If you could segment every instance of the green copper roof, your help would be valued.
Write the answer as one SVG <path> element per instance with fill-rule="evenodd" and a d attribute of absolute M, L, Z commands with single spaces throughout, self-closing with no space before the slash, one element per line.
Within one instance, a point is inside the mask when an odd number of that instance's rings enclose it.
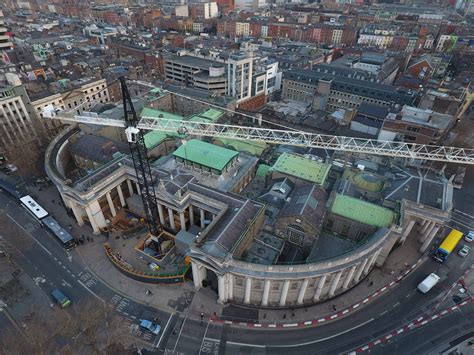
<path fill-rule="evenodd" d="M 379 206 L 372 203 L 348 196 L 341 195 L 337 194 L 335 199 L 330 209 L 332 213 L 369 225 L 376 227 L 388 227 L 395 222 L 396 215 L 394 212 L 384 207 Z"/>
<path fill-rule="evenodd" d="M 261 177 L 265 177 L 268 173 L 271 167 L 265 164 L 260 164 L 257 169 L 256 174 L 257 176 Z"/>
<path fill-rule="evenodd" d="M 221 171 L 228 165 L 230 161 L 238 155 L 238 152 L 208 143 L 198 140 L 191 140 L 180 146 L 173 154 L 176 157 L 190 161 L 209 168 Z"/>
<path fill-rule="evenodd" d="M 328 175 L 330 169 L 330 165 L 325 163 L 321 163 L 304 157 L 299 155 L 293 154 L 283 153 L 278 159 L 273 166 L 272 169 L 279 172 L 313 182 L 319 185 L 323 185 Z"/>
<path fill-rule="evenodd" d="M 143 108 L 139 116 L 142 117 L 158 118 L 162 118 L 171 120 L 182 121 L 184 118 L 182 116 L 174 114 L 164 111 L 153 109 L 145 107 L 146 108 Z"/>
<path fill-rule="evenodd" d="M 226 146 L 230 147 L 235 150 L 240 152 L 244 152 L 256 156 L 260 156 L 267 147 L 267 144 L 263 142 L 255 142 L 238 140 L 227 138 L 216 138 L 215 140 L 220 142 Z"/>

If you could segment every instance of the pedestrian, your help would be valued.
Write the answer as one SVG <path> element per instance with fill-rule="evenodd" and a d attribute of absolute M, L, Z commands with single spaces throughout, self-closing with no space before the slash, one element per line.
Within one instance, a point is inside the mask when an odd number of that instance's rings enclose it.
<path fill-rule="evenodd" d="M 373 281 L 370 281 L 369 285 L 370 286 L 368 287 L 373 286 Z"/>
<path fill-rule="evenodd" d="M 201 321 L 200 322 L 201 326 L 203 323 L 204 314 L 202 311 L 200 314 Z"/>
<path fill-rule="evenodd" d="M 332 307 L 333 311 L 337 311 L 337 309 L 335 305 L 332 305 Z"/>

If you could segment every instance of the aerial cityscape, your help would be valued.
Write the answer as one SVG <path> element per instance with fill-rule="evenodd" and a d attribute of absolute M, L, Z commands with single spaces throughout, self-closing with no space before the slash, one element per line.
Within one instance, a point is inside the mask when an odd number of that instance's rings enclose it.
<path fill-rule="evenodd" d="M 233 355 L 238 354 L 474 354 L 474 155 L 474 0 L 1 0 L 0 5 L 0 355 L 99 354 Z"/>

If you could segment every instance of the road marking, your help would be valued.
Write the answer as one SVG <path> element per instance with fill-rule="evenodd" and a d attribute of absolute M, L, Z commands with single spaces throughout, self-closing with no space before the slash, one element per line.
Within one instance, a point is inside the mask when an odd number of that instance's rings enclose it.
<path fill-rule="evenodd" d="M 158 348 L 161 342 L 164 335 L 165 334 L 170 322 L 172 317 L 173 317 L 175 313 L 171 313 L 169 318 L 161 335 L 157 343 L 152 347 L 157 348 Z M 209 326 L 209 323 L 208 324 Z"/>
<path fill-rule="evenodd" d="M 206 338 L 207 330 L 208 332 L 209 324 L 211 322 L 207 322 L 206 330 L 205 331 L 202 342 L 201 343 L 199 354 L 200 355 L 202 350 L 203 345 Z"/>
<path fill-rule="evenodd" d="M 399 304 L 400 306 L 400 302 L 395 303 L 392 307 L 394 308 L 398 306 Z"/>
<path fill-rule="evenodd" d="M 30 232 L 27 231 L 27 230 L 8 214 L 7 213 L 7 217 L 8 217 L 19 227 L 33 239 L 41 248 L 51 256 L 53 255 L 48 249 L 39 242 L 36 238 L 32 236 Z"/>
<path fill-rule="evenodd" d="M 374 320 L 374 318 L 372 318 L 358 325 L 346 330 L 328 337 L 323 338 L 308 342 L 288 345 L 268 345 L 252 344 L 236 342 L 229 341 L 225 342 L 228 344 L 240 346 L 251 347 L 264 348 L 268 347 L 275 348 L 289 348 L 303 346 L 311 345 L 316 343 L 325 341 L 342 335 L 350 332 L 356 329 L 364 326 Z M 216 341 L 218 340 L 208 338 L 207 339 Z M 207 328 L 206 331 L 207 334 Z"/>
<path fill-rule="evenodd" d="M 175 345 L 173 349 L 173 353 L 175 353 L 177 346 L 179 342 L 179 340 L 181 336 L 185 323 L 187 319 L 188 314 L 187 313 L 184 319 L 178 335 Z"/>
<path fill-rule="evenodd" d="M 81 280 L 77 280 L 80 285 L 81 285 L 90 293 L 95 297 L 104 303 L 106 302 L 99 296 L 87 287 Z"/>
<path fill-rule="evenodd" d="M 387 310 L 386 310 L 381 313 L 380 314 L 381 316 L 387 313 L 389 311 Z"/>

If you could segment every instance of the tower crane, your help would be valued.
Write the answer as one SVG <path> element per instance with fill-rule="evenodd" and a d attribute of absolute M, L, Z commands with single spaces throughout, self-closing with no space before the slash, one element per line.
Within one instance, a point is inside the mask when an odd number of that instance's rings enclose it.
<path fill-rule="evenodd" d="M 85 111 L 79 114 L 81 110 L 63 111 L 49 104 L 43 111 L 43 117 L 57 119 L 68 122 L 123 127 L 129 144 L 145 211 L 146 221 L 150 234 L 157 237 L 161 229 L 158 217 L 158 210 L 154 187 L 154 180 L 147 157 L 147 151 L 144 140 L 143 130 L 155 130 L 165 132 L 176 132 L 187 135 L 234 139 L 313 148 L 321 148 L 330 150 L 372 154 L 393 157 L 448 162 L 474 165 L 474 149 L 384 141 L 312 133 L 290 129 L 276 129 L 217 123 L 182 121 L 177 121 L 164 118 L 138 116 L 134 108 L 130 94 L 123 76 L 120 80 L 123 101 L 124 119 L 113 119 L 101 117 L 96 113 Z M 246 116 L 255 120 L 256 117 L 240 113 L 179 94 L 172 94 L 184 97 L 234 114 Z M 151 84 L 140 81 L 133 81 L 137 84 L 157 88 Z M 90 107 L 92 103 L 84 103 Z"/>

